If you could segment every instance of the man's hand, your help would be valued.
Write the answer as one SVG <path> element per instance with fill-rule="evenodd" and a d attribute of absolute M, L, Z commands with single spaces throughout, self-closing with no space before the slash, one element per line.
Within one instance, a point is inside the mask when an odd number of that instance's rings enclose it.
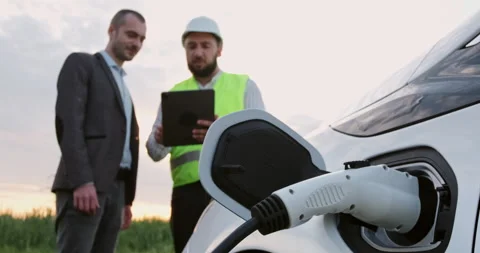
<path fill-rule="evenodd" d="M 99 207 L 100 207 L 97 196 L 96 189 L 93 183 L 89 183 L 79 187 L 75 190 L 73 194 L 74 200 L 74 207 L 80 211 L 83 212 L 93 215 L 94 215 Z"/>
<path fill-rule="evenodd" d="M 130 205 L 126 205 L 123 210 L 123 216 L 122 214 L 123 220 L 121 229 L 124 230 L 129 228 L 131 224 L 132 216 L 131 207 Z"/>
<path fill-rule="evenodd" d="M 163 126 L 161 125 L 156 128 L 155 135 L 154 134 L 155 139 L 158 144 L 163 144 Z"/>
<path fill-rule="evenodd" d="M 201 143 L 203 143 L 205 136 L 208 130 L 208 129 L 213 122 L 214 121 L 202 120 L 198 120 L 197 123 L 199 126 L 206 127 L 206 129 L 194 129 L 192 133 L 193 134 L 193 138 L 200 142 Z M 218 119 L 218 115 L 215 115 L 215 119 L 214 120 Z"/>

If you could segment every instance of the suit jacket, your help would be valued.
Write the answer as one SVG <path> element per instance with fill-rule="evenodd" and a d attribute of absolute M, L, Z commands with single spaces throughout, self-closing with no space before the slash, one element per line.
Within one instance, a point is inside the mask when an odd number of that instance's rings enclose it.
<path fill-rule="evenodd" d="M 57 85 L 56 115 L 55 120 L 56 136 L 61 152 L 61 156 L 51 191 L 64 190 L 70 191 L 88 182 L 93 182 L 98 192 L 108 192 L 117 176 L 123 152 L 124 141 L 126 130 L 126 119 L 119 89 L 108 65 L 99 53 L 93 55 L 85 53 L 76 52 L 69 55 L 66 59 L 59 74 Z M 139 128 L 133 108 L 132 116 L 130 144 L 132 155 L 132 166 L 125 183 L 125 198 L 126 204 L 131 204 L 135 197 L 138 162 L 139 140 Z"/>

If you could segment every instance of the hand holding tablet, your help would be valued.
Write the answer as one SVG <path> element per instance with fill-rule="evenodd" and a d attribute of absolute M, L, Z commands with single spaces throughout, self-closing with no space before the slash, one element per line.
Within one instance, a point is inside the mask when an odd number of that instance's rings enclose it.
<path fill-rule="evenodd" d="M 201 143 L 203 143 L 206 133 L 208 129 L 213 122 L 214 121 L 204 120 L 198 120 L 197 123 L 200 128 L 195 128 L 193 131 L 193 138 L 200 142 Z M 218 117 L 216 114 L 214 117 L 214 119 L 215 121 Z"/>

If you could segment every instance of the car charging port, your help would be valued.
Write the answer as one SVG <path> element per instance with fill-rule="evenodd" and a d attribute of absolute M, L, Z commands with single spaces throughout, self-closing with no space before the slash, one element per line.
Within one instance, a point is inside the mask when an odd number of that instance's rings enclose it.
<path fill-rule="evenodd" d="M 419 188 L 421 207 L 421 212 L 418 221 L 412 230 L 407 233 L 403 234 L 398 233 L 393 231 L 386 231 L 386 233 L 391 240 L 398 245 L 404 247 L 408 247 L 413 246 L 419 243 L 428 236 L 435 224 L 436 217 L 438 206 L 438 193 L 435 189 L 434 185 L 432 181 L 426 177 L 422 176 L 417 176 L 419 183 Z"/>
<path fill-rule="evenodd" d="M 367 226 L 362 226 L 361 231 L 363 240 L 380 252 L 392 252 L 392 250 L 402 253 L 402 249 L 409 251 L 413 249 L 416 251 L 427 251 L 435 248 L 444 239 L 444 235 L 441 223 L 438 218 L 442 211 L 449 209 L 449 190 L 435 174 L 433 168 L 425 164 L 413 164 L 415 165 L 403 166 L 395 169 L 406 172 L 406 176 L 414 176 L 418 178 L 419 186 L 419 196 L 421 204 L 421 212 L 418 220 L 415 226 L 407 233 L 401 233 L 394 231 L 390 231 L 380 228 L 373 229 Z"/>

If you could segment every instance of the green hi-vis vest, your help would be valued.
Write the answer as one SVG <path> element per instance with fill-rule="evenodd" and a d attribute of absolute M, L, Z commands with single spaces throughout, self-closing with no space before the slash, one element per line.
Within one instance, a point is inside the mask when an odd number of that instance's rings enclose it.
<path fill-rule="evenodd" d="M 222 72 L 216 81 L 213 87 L 215 94 L 215 114 L 219 117 L 244 109 L 244 95 L 248 76 Z M 171 175 L 173 180 L 173 187 L 176 187 L 199 181 L 199 171 L 198 169 L 200 153 L 202 146 L 200 143 L 199 145 L 177 146 L 171 148 L 170 156 Z M 194 90 L 199 89 L 197 83 L 193 77 L 190 78 L 175 85 L 171 90 L 172 91 Z"/>

